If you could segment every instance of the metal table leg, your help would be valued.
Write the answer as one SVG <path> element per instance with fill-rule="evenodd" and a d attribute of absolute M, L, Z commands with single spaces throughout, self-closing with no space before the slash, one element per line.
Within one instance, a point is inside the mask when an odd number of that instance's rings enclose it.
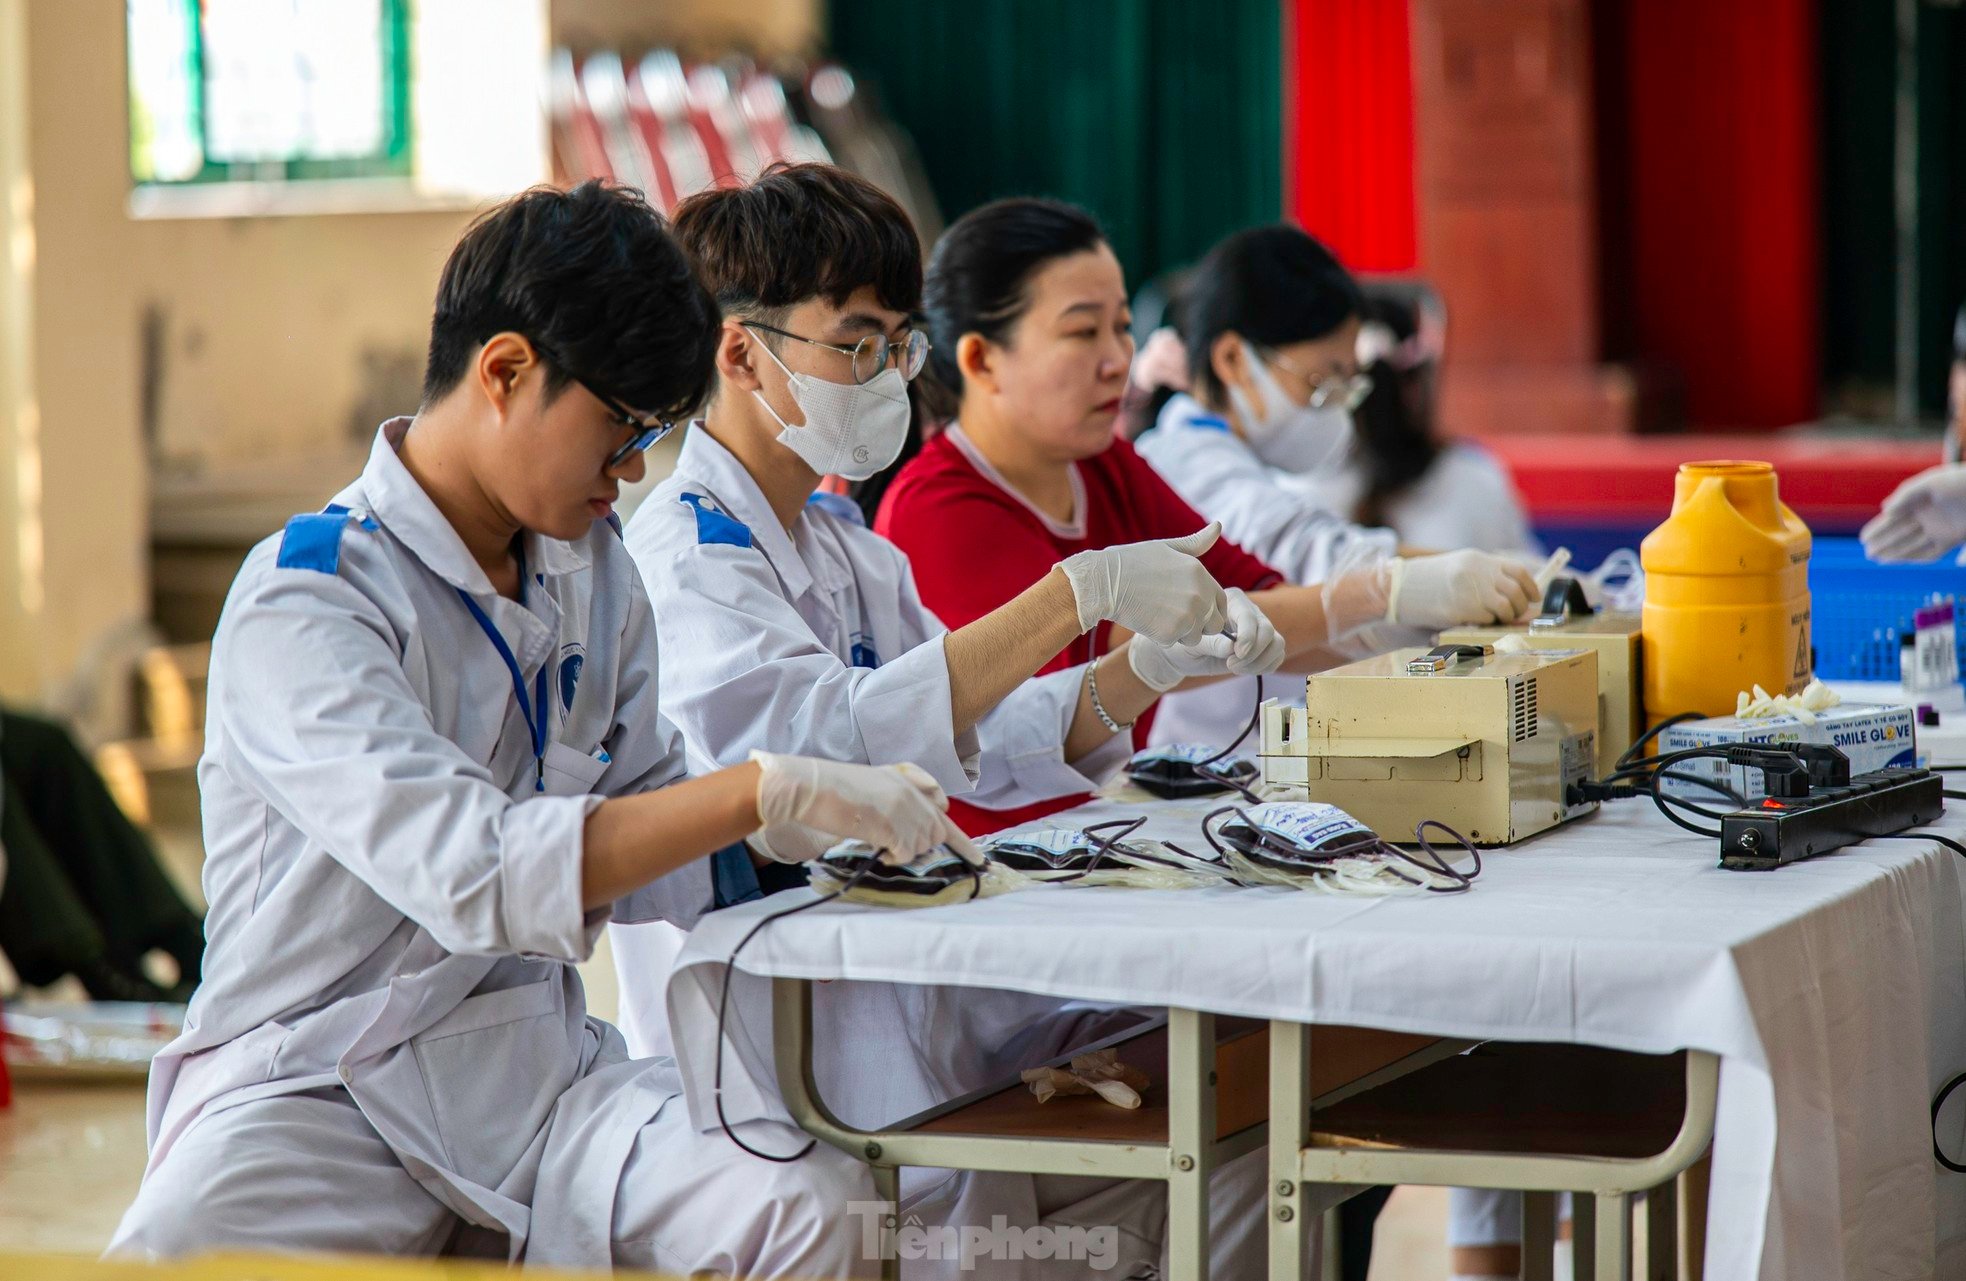
<path fill-rule="evenodd" d="M 1572 1194 L 1572 1281 L 1595 1281 L 1596 1275 L 1598 1225 L 1594 1198 L 1583 1194 Z"/>
<path fill-rule="evenodd" d="M 869 1168 L 876 1192 L 876 1199 L 885 1203 L 887 1208 L 883 1218 L 883 1230 L 881 1234 L 881 1281 L 900 1281 L 900 1265 L 896 1237 L 899 1227 L 899 1167 L 875 1165 Z"/>
<path fill-rule="evenodd" d="M 1209 1178 L 1213 1165 L 1216 1123 L 1215 1019 L 1211 1014 L 1179 1009 L 1169 1010 L 1168 1087 L 1169 1094 L 1168 1263 L 1173 1277 L 1207 1281 L 1209 1273 Z"/>
<path fill-rule="evenodd" d="M 1302 1281 L 1308 1223 L 1301 1171 L 1301 1152 L 1310 1135 L 1310 1027 L 1299 1023 L 1271 1021 L 1269 1050 L 1270 1134 L 1269 1158 L 1270 1178 L 1268 1253 L 1268 1281 Z"/>
<path fill-rule="evenodd" d="M 1521 1281 L 1554 1281 L 1554 1252 L 1557 1236 L 1558 1194 L 1550 1192 L 1527 1191 L 1522 1194 Z"/>
<path fill-rule="evenodd" d="M 1595 1196 L 1597 1281 L 1631 1281 L 1631 1205 L 1629 1196 L 1618 1193 L 1601 1193 Z"/>
<path fill-rule="evenodd" d="M 1675 1281 L 1678 1277 L 1677 1180 L 1651 1188 L 1644 1194 L 1644 1214 L 1646 1249 L 1646 1264 L 1645 1281 Z"/>
<path fill-rule="evenodd" d="M 1170 1008 L 1168 1015 L 1169 1130 L 1166 1143 L 925 1132 L 915 1126 L 994 1090 L 987 1090 L 878 1130 L 859 1130 L 840 1121 L 821 1098 L 813 1072 L 813 1019 L 810 980 L 774 978 L 774 1061 L 781 1098 L 794 1122 L 821 1141 L 861 1159 L 872 1168 L 881 1199 L 897 1202 L 898 1168 L 904 1166 L 1157 1180 L 1165 1184 L 1168 1197 L 1168 1248 L 1171 1276 L 1178 1281 L 1207 1281 L 1209 1261 L 1209 1179 L 1218 1163 L 1244 1156 L 1265 1141 L 1266 1127 L 1258 1125 L 1226 1138 L 1217 1138 L 1214 1014 Z M 894 1278 L 899 1265 L 891 1248 L 884 1253 L 883 1276 Z"/>

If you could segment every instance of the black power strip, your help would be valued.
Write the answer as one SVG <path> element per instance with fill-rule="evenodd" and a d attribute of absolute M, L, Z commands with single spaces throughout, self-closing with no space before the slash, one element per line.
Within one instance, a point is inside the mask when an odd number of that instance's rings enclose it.
<path fill-rule="evenodd" d="M 1769 870 L 1852 844 L 1931 823 L 1944 813 L 1943 782 L 1939 774 L 1926 769 L 1896 768 L 1850 777 L 1847 783 L 1807 788 L 1805 795 L 1772 795 L 1754 806 L 1721 816 L 1721 867 L 1732 870 Z"/>

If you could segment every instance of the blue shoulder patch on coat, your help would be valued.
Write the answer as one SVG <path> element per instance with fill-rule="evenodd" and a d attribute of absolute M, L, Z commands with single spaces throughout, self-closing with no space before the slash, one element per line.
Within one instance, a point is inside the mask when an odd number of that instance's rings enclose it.
<path fill-rule="evenodd" d="M 847 496 L 824 491 L 816 491 L 807 499 L 806 506 L 818 508 L 849 524 L 861 527 L 866 527 L 865 514 L 857 502 Z"/>
<path fill-rule="evenodd" d="M 1230 432 L 1230 425 L 1226 419 L 1213 415 L 1201 414 L 1188 418 L 1185 425 L 1206 430 L 1212 430 L 1226 433 Z"/>
<path fill-rule="evenodd" d="M 699 545 L 712 544 L 724 544 L 748 548 L 754 545 L 750 529 L 741 522 L 712 506 L 704 496 L 690 493 L 681 493 L 678 500 L 694 511 Z"/>
<path fill-rule="evenodd" d="M 345 509 L 295 515 L 286 524 L 275 563 L 280 568 L 312 570 L 330 575 L 337 574 L 341 540 L 349 522 L 349 514 Z"/>

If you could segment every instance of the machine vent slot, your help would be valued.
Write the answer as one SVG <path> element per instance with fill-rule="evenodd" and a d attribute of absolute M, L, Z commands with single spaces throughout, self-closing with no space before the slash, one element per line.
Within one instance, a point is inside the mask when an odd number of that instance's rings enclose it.
<path fill-rule="evenodd" d="M 1538 723 L 1538 695 L 1536 678 L 1532 676 L 1523 679 L 1514 686 L 1512 692 L 1512 742 L 1522 742 L 1534 736 Z"/>

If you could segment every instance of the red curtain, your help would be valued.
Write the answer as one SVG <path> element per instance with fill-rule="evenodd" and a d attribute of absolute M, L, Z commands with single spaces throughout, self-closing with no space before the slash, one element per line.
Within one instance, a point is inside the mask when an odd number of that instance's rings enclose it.
<path fill-rule="evenodd" d="M 1604 210 L 1607 334 L 1615 335 L 1613 359 L 1629 356 L 1676 370 L 1685 387 L 1687 416 L 1695 428 L 1767 428 L 1811 419 L 1818 411 L 1821 327 L 1817 33 L 1815 6 L 1807 0 L 1625 0 L 1600 6 L 1596 32 L 1606 196 L 1618 205 Z M 1286 189 L 1289 213 L 1358 271 L 1401 272 L 1416 267 L 1413 98 L 1409 4 L 1402 0 L 1286 0 Z"/>
<path fill-rule="evenodd" d="M 1675 367 L 1684 378 L 1688 418 L 1695 427 L 1775 427 L 1807 420 L 1818 412 L 1821 313 L 1816 12 L 1808 0 L 1629 0 L 1598 35 L 1625 70 L 1625 101 L 1604 106 L 1622 112 L 1628 155 L 1606 155 L 1603 163 L 1622 166 L 1630 204 L 1623 219 L 1629 245 L 1606 244 L 1606 253 L 1627 252 L 1630 299 L 1607 298 L 1609 308 L 1630 307 L 1637 355 Z"/>
<path fill-rule="evenodd" d="M 1354 271 L 1408 272 L 1416 266 L 1413 110 L 1409 7 L 1405 0 L 1285 0 L 1286 30 L 1285 110 L 1286 194 L 1289 215 L 1322 240 Z"/>

